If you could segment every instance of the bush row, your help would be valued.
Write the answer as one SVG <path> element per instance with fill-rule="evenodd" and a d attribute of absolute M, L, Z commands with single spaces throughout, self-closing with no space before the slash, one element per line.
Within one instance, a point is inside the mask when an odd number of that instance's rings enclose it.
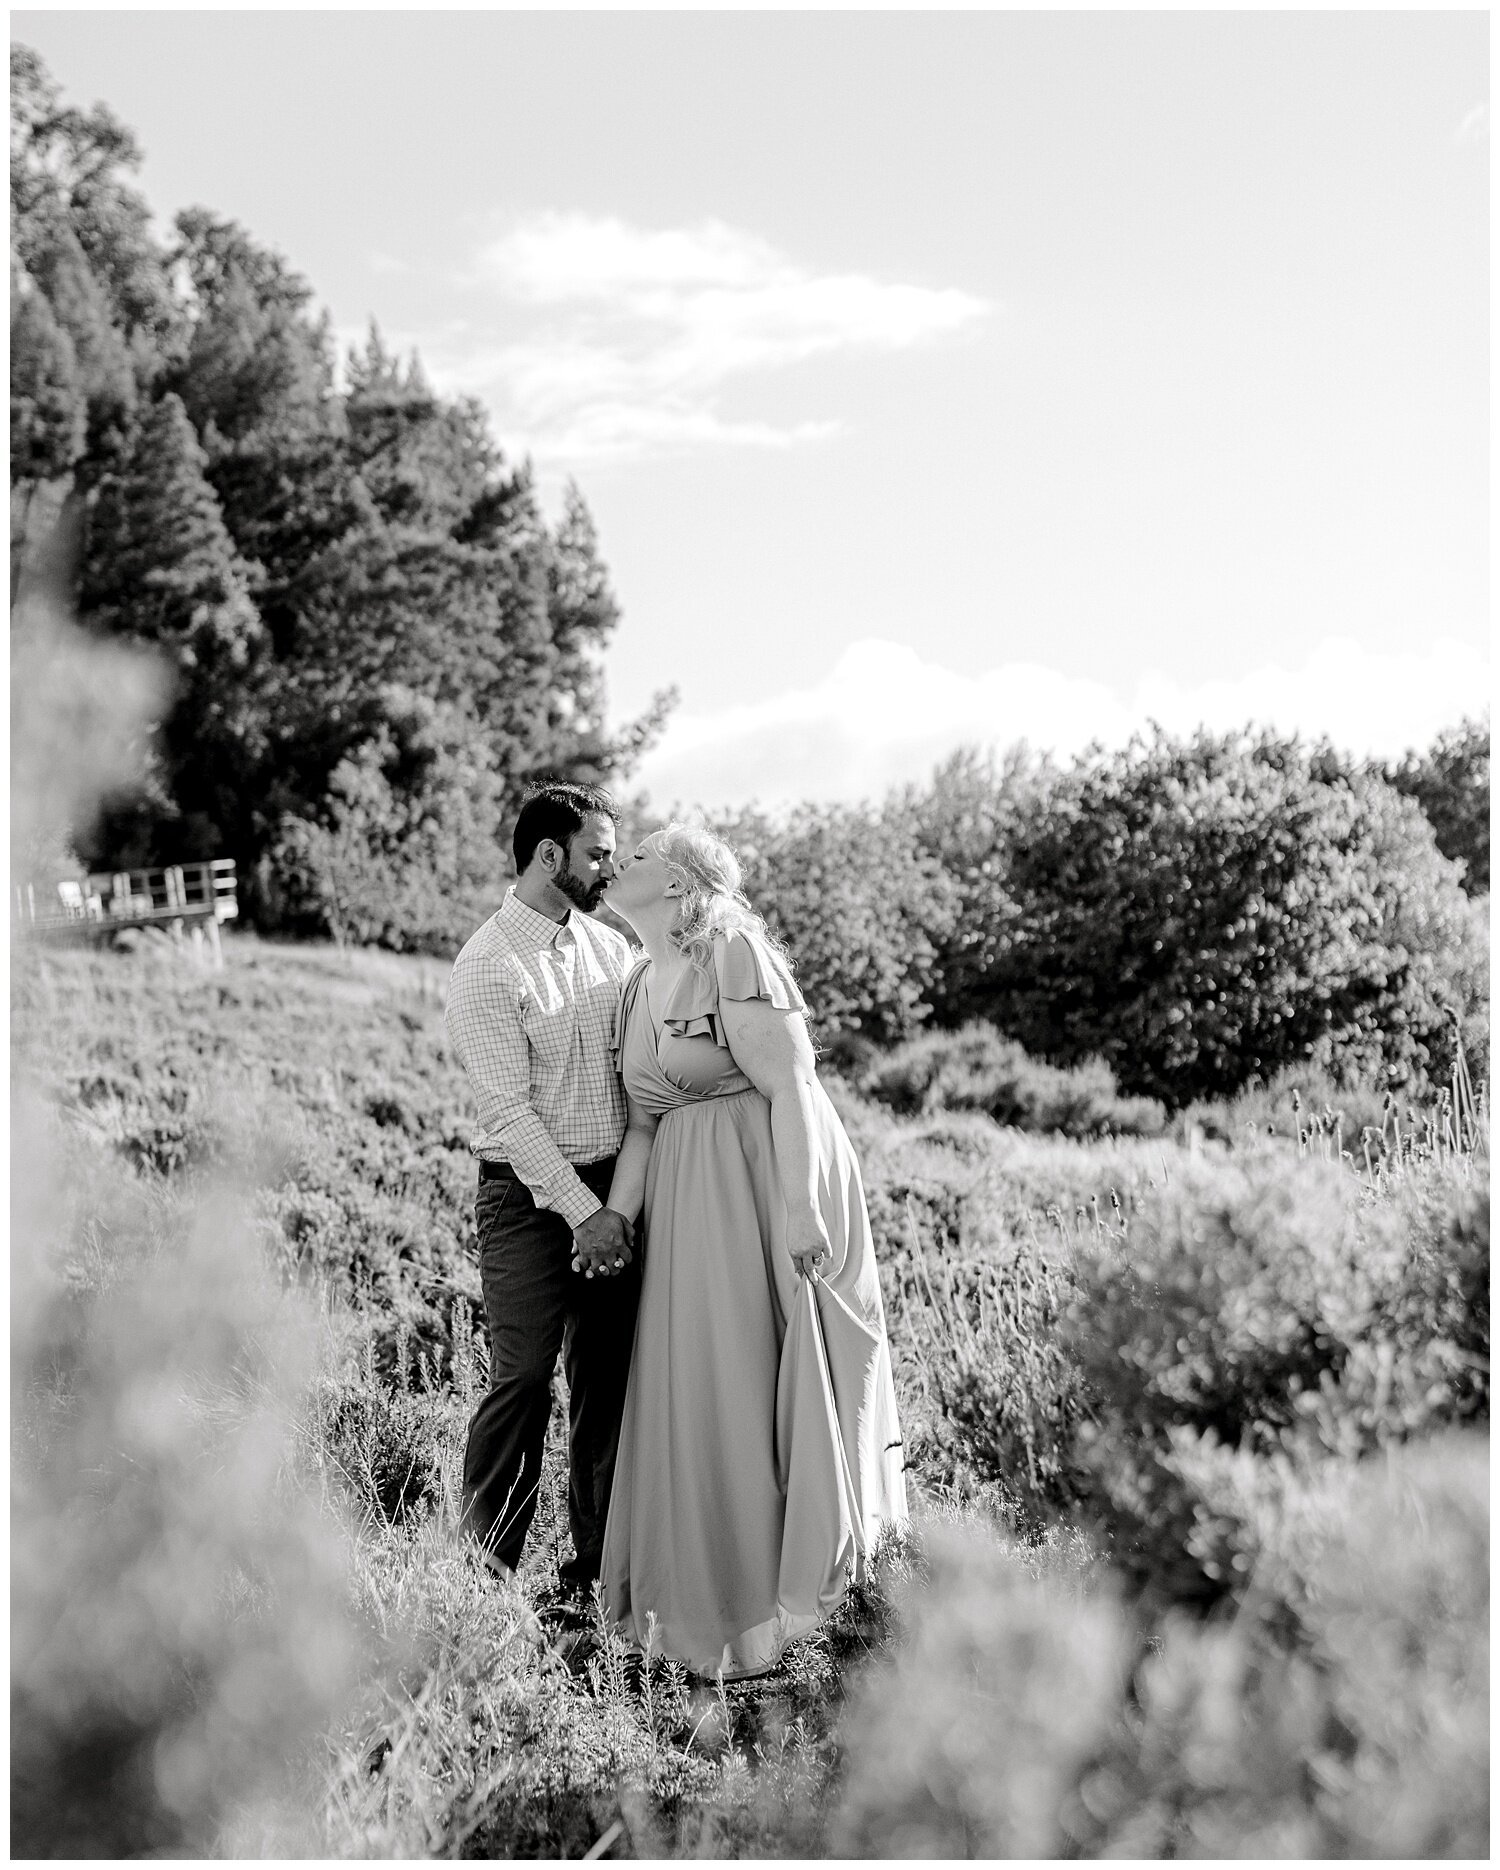
<path fill-rule="evenodd" d="M 1037 1059 L 1094 1073 L 1090 1099 L 1105 1104 L 1120 1091 L 1178 1108 L 1199 1097 L 1221 1098 L 1290 1067 L 1319 1066 L 1340 1081 L 1376 1077 L 1391 1085 L 1447 1074 L 1460 1038 L 1477 1057 L 1488 1050 L 1486 900 L 1464 893 L 1489 873 L 1468 840 L 1463 860 L 1445 856 L 1416 797 L 1327 747 L 1262 733 L 1175 739 L 1158 729 L 1112 754 L 1093 749 L 1064 770 L 1017 754 L 1000 766 L 963 754 L 938 770 L 930 787 L 891 795 L 881 807 L 805 806 L 780 819 L 749 810 L 717 824 L 740 852 L 749 895 L 785 937 L 824 1035 L 891 1045 L 930 1025 L 952 1028 L 983 1017 Z M 1469 724 L 1464 799 L 1488 798 L 1488 728 Z"/>

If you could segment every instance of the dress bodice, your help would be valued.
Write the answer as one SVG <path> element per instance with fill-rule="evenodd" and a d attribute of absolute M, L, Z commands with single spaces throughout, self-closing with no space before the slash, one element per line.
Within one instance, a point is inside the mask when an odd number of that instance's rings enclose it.
<path fill-rule="evenodd" d="M 641 957 L 623 983 L 620 1017 L 620 1069 L 628 1096 L 643 1108 L 658 1114 L 752 1089 L 751 1080 L 735 1065 L 720 1018 L 720 1000 L 762 998 L 785 1010 L 802 1010 L 804 1003 L 784 961 L 757 932 L 737 930 L 715 939 L 713 978 L 689 967 L 670 992 L 658 1029 L 644 987 L 650 959 Z"/>

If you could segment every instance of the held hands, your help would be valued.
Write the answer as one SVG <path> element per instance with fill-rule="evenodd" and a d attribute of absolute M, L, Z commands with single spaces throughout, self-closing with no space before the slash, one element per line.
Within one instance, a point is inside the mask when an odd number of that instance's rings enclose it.
<path fill-rule="evenodd" d="M 585 1219 L 574 1231 L 573 1270 L 591 1279 L 597 1274 L 606 1277 L 618 1272 L 632 1260 L 632 1225 L 624 1215 L 606 1206 Z"/>

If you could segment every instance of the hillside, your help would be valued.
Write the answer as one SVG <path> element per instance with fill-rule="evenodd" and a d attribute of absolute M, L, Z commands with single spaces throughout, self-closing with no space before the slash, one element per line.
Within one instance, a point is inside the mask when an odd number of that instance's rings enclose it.
<path fill-rule="evenodd" d="M 1487 1821 L 1485 1748 L 1488 1150 L 1440 1109 L 1387 1112 L 1376 1161 L 1337 1161 L 1333 1108 L 1289 1106 L 1274 1138 L 1252 1104 L 1160 1137 L 1077 1142 L 940 1111 L 901 1120 L 834 1085 L 867 1168 L 918 1517 L 836 1619 L 767 1682 L 715 1693 L 660 1660 L 641 1672 L 610 1641 L 580 1678 L 545 1647 L 529 1606 L 560 1537 L 561 1421 L 554 1417 L 543 1504 L 519 1585 L 495 1589 L 451 1541 L 458 1450 L 485 1356 L 475 1332 L 466 1093 L 442 1039 L 442 967 L 428 961 L 235 938 L 221 974 L 187 971 L 164 947 L 127 955 L 16 953 L 13 986 L 17 1081 L 16 1847 L 298 1855 L 1363 1854 L 1481 1854 Z"/>

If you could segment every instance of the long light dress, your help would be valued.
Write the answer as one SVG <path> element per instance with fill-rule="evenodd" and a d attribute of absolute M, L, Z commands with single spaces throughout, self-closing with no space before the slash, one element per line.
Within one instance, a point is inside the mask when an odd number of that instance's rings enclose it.
<path fill-rule="evenodd" d="M 744 1676 L 773 1667 L 786 1643 L 824 1620 L 863 1568 L 883 1525 L 907 1518 L 903 1454 L 878 1275 L 859 1165 L 842 1124 L 821 1085 L 813 1093 L 813 1141 L 819 1205 L 833 1255 L 819 1278 L 802 1278 L 786 1247 L 787 1222 L 768 1102 L 733 1063 L 719 1015 L 719 999 L 765 999 L 780 1009 L 802 1009 L 802 997 L 781 959 L 758 934 L 737 931 L 715 940 L 715 980 L 689 969 L 653 1024 L 641 961 L 624 982 L 619 1058 L 628 1095 L 659 1117 L 645 1188 L 643 1287 L 600 1571 L 606 1611 L 624 1635 L 705 1675 Z"/>

